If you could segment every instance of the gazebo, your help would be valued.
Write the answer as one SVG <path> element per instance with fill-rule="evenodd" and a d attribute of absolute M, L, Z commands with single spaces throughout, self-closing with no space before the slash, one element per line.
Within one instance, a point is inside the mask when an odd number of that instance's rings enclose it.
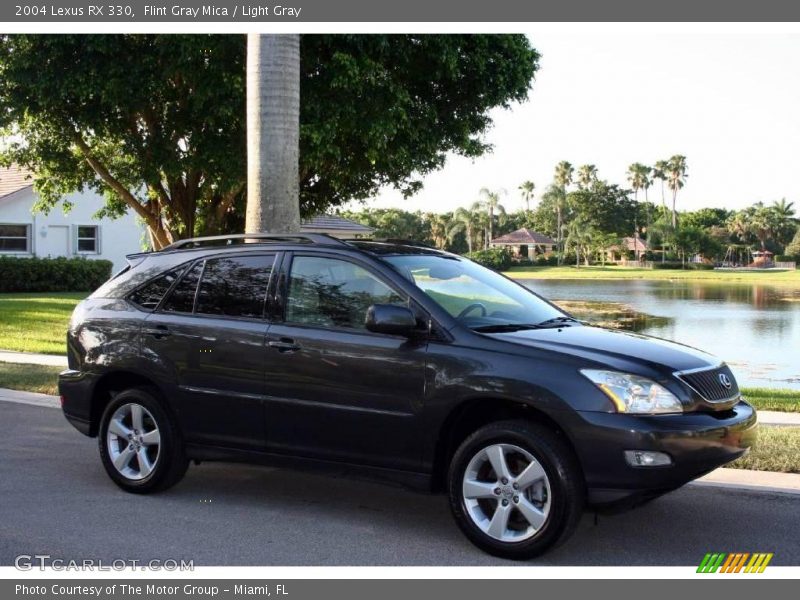
<path fill-rule="evenodd" d="M 512 232 L 491 240 L 490 247 L 505 247 L 510 249 L 513 256 L 520 258 L 528 258 L 533 259 L 539 254 L 551 254 L 557 242 L 545 235 L 525 228 L 522 228 Z"/>

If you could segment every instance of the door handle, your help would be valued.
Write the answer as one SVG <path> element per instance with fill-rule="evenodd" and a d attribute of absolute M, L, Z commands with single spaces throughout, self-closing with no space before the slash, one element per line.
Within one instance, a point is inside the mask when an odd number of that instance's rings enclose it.
<path fill-rule="evenodd" d="M 288 353 L 295 352 L 300 350 L 300 346 L 295 343 L 293 339 L 287 338 L 282 338 L 277 341 L 269 341 L 268 346 L 277 350 L 282 353 Z"/>
<path fill-rule="evenodd" d="M 171 335 L 170 331 L 167 326 L 161 325 L 157 325 L 152 327 L 143 329 L 143 332 L 147 334 L 151 335 L 158 339 L 160 339 Z"/>

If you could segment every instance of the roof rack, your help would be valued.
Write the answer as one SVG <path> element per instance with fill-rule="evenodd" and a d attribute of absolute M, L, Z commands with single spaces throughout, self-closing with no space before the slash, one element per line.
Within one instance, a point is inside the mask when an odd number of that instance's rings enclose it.
<path fill-rule="evenodd" d="M 163 248 L 162 251 L 202 247 L 206 245 L 232 245 L 238 243 L 245 243 L 249 240 L 261 243 L 303 243 L 337 245 L 347 245 L 346 243 L 334 237 L 324 234 L 313 233 L 283 234 L 249 233 L 247 234 L 238 234 L 200 237 L 183 239 Z"/>
<path fill-rule="evenodd" d="M 431 245 L 426 243 L 415 240 L 410 239 L 396 238 L 375 238 L 370 240 L 363 240 L 366 241 L 370 241 L 389 244 L 408 246 L 414 246 L 427 248 L 434 249 L 439 249 Z"/>

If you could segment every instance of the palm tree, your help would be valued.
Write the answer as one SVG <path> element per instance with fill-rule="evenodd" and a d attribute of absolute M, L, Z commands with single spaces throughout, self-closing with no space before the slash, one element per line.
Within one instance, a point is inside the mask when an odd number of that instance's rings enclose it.
<path fill-rule="evenodd" d="M 665 197 L 665 183 L 667 179 L 667 173 L 669 166 L 668 160 L 660 160 L 655 162 L 652 172 L 652 178 L 654 182 L 657 178 L 661 183 L 661 191 L 662 207 L 666 208 Z"/>
<path fill-rule="evenodd" d="M 300 35 L 272 35 L 248 34 L 247 43 L 247 185 L 246 232 L 262 232 L 285 233 L 296 232 L 300 229 L 298 160 L 299 152 L 300 66 Z"/>
<path fill-rule="evenodd" d="M 580 267 L 580 262 L 581 254 L 583 253 L 585 264 L 589 267 L 589 257 L 592 245 L 596 236 L 596 231 L 587 220 L 579 217 L 571 221 L 567 228 L 566 246 L 570 248 L 574 247 L 576 255 L 576 267 Z"/>
<path fill-rule="evenodd" d="M 557 238 L 558 264 L 560 265 L 562 261 L 563 220 L 563 211 L 566 203 L 567 187 L 572 183 L 574 171 L 573 166 L 567 161 L 561 161 L 556 166 L 555 171 L 554 182 L 561 192 L 555 203 L 555 208 L 557 215 Z"/>
<path fill-rule="evenodd" d="M 530 211 L 530 201 L 534 195 L 535 186 L 534 181 L 526 180 L 518 188 L 521 192 L 523 200 L 525 203 L 526 211 Z"/>
<path fill-rule="evenodd" d="M 779 201 L 775 201 L 770 208 L 774 216 L 775 222 L 775 240 L 779 245 L 784 246 L 789 243 L 797 229 L 797 220 L 795 217 L 794 202 L 787 202 L 784 197 Z"/>
<path fill-rule="evenodd" d="M 638 194 L 639 190 L 649 188 L 650 184 L 649 176 L 651 168 L 639 162 L 631 164 L 628 168 L 628 180 L 634 192 L 634 201 L 637 207 L 634 219 L 635 256 L 638 262 L 639 256 L 639 246 L 638 242 L 639 236 L 637 217 L 638 213 Z"/>
<path fill-rule="evenodd" d="M 444 249 L 448 241 L 448 233 L 451 226 L 450 214 L 429 213 L 426 217 L 430 233 L 431 239 L 437 248 Z"/>
<path fill-rule="evenodd" d="M 672 193 L 672 225 L 673 229 L 677 229 L 677 223 L 676 200 L 678 190 L 682 188 L 685 184 L 687 166 L 686 157 L 681 155 L 674 155 L 669 159 L 666 173 L 668 186 Z"/>
<path fill-rule="evenodd" d="M 577 182 L 579 189 L 589 189 L 593 183 L 597 181 L 597 175 L 598 171 L 595 165 L 591 164 L 584 164 L 579 167 L 577 171 Z"/>
<path fill-rule="evenodd" d="M 480 199 L 475 207 L 484 209 L 486 211 L 488 218 L 485 246 L 488 249 L 489 243 L 493 238 L 493 231 L 495 212 L 496 211 L 505 217 L 505 209 L 500 203 L 500 196 L 506 194 L 505 190 L 492 191 L 487 188 L 482 188 L 479 193 Z"/>
<path fill-rule="evenodd" d="M 460 206 L 453 214 L 452 223 L 448 232 L 448 237 L 451 242 L 458 233 L 464 232 L 466 239 L 469 253 L 473 252 L 473 242 L 476 231 L 481 227 L 480 219 L 481 215 L 476 211 L 468 209 Z"/>

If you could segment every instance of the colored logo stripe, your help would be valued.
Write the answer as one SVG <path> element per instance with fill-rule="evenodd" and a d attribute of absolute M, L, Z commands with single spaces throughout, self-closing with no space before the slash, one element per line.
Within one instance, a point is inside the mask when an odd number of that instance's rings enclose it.
<path fill-rule="evenodd" d="M 704 557 L 697 569 L 697 573 L 715 573 L 718 571 L 721 573 L 739 573 L 744 569 L 743 573 L 763 573 L 773 556 L 773 553 L 707 553 Z"/>

